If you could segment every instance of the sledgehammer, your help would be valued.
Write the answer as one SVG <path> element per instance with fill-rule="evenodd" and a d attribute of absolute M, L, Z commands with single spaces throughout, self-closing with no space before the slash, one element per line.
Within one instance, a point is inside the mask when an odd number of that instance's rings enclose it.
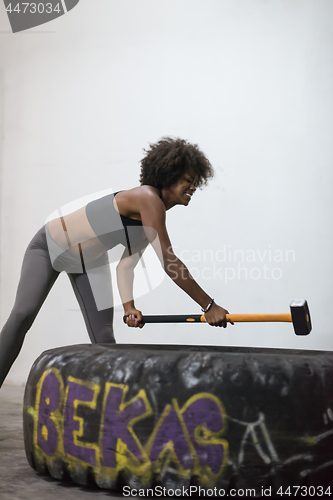
<path fill-rule="evenodd" d="M 290 305 L 291 313 L 265 314 L 227 314 L 226 318 L 228 322 L 292 322 L 294 327 L 295 335 L 308 335 L 312 329 L 310 314 L 307 302 L 306 300 L 294 300 Z M 205 322 L 205 315 L 195 314 L 197 315 L 153 315 L 143 316 L 143 323 L 182 323 Z M 126 324 L 127 316 L 124 316 L 123 319 Z"/>

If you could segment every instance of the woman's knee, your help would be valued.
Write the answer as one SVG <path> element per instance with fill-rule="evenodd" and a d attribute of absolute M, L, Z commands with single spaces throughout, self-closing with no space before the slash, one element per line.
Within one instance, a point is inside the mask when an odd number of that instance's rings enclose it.
<path fill-rule="evenodd" d="M 27 308 L 23 309 L 14 308 L 11 314 L 12 321 L 13 321 L 15 326 L 15 330 L 19 331 L 25 334 L 30 328 L 33 323 L 35 319 L 37 314 L 35 310 Z"/>

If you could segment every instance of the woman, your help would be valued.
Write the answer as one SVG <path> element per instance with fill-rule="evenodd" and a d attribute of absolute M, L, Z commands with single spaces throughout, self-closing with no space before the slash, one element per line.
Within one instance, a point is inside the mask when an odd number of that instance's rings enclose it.
<path fill-rule="evenodd" d="M 107 251 L 120 243 L 126 248 L 117 267 L 117 281 L 128 327 L 143 327 L 142 314 L 134 305 L 133 286 L 134 269 L 147 245 L 151 243 L 167 273 L 175 283 L 200 305 L 205 314 L 206 320 L 210 325 L 226 327 L 226 310 L 216 304 L 212 298 L 194 281 L 186 267 L 174 254 L 165 223 L 166 211 L 177 205 L 188 205 L 197 187 L 202 187 L 213 174 L 212 166 L 198 147 L 183 140 L 166 137 L 151 145 L 141 163 L 140 187 L 108 195 L 93 201 L 71 214 L 54 219 L 45 225 L 30 242 L 25 254 L 14 307 L 0 335 L 0 387 L 19 353 L 25 336 L 60 272 L 67 271 L 82 312 L 91 341 L 101 343 L 114 343 L 112 293 L 109 265 Z"/>

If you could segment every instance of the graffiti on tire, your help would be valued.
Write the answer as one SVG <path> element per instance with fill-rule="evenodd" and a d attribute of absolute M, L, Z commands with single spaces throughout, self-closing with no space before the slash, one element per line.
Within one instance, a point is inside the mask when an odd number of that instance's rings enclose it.
<path fill-rule="evenodd" d="M 183 406 L 179 407 L 177 400 L 173 398 L 170 404 L 166 404 L 162 413 L 158 418 L 146 443 L 141 443 L 134 430 L 134 426 L 154 413 L 143 388 L 131 399 L 126 398 L 129 388 L 126 384 L 116 384 L 108 382 L 102 387 L 98 384 L 69 376 L 65 384 L 58 369 L 50 368 L 44 372 L 37 385 L 35 408 L 29 406 L 28 411 L 34 418 L 33 444 L 37 460 L 50 464 L 54 461 L 65 458 L 69 468 L 79 466 L 93 467 L 100 481 L 104 478 L 116 478 L 119 470 L 127 469 L 133 474 L 139 475 L 144 482 L 149 482 L 152 473 L 161 473 L 166 453 L 177 467 L 179 476 L 186 478 L 193 472 L 208 483 L 220 476 L 228 459 L 228 443 L 223 437 L 226 430 L 227 419 L 223 405 L 217 397 L 209 393 L 198 393 L 189 398 Z M 90 421 L 84 419 L 84 413 L 96 410 L 97 398 L 104 389 L 101 415 L 99 420 L 94 419 L 98 428 L 95 433 L 98 438 L 96 442 L 88 442 L 83 439 Z"/>
<path fill-rule="evenodd" d="M 333 428 L 315 436 L 299 437 L 309 452 L 299 453 L 281 461 L 268 431 L 263 413 L 259 413 L 257 421 L 251 422 L 242 421 L 226 414 L 222 401 L 216 396 L 207 392 L 200 392 L 192 396 L 180 407 L 176 398 L 166 405 L 159 415 L 154 412 L 144 389 L 140 389 L 134 397 L 128 398 L 129 385 L 106 382 L 104 385 L 68 376 L 65 384 L 59 370 L 54 367 L 45 370 L 37 384 L 35 407 L 29 406 L 28 411 L 33 417 L 33 445 L 35 457 L 39 463 L 45 463 L 50 467 L 60 461 L 66 462 L 69 470 L 93 468 L 98 484 L 106 484 L 116 479 L 119 471 L 126 470 L 140 478 L 143 484 L 149 484 L 154 473 L 163 477 L 170 462 L 179 478 L 188 479 L 194 475 L 200 477 L 201 484 L 208 487 L 218 480 L 227 464 L 237 471 L 245 462 L 245 447 L 250 444 L 262 462 L 273 468 L 299 462 L 311 464 L 313 457 L 311 451 L 319 442 L 333 435 Z M 236 462 L 228 454 L 227 421 L 244 429 Z M 150 433 L 144 432 L 146 442 L 141 442 L 138 436 L 141 424 L 149 417 L 154 417 L 154 424 L 150 428 Z M 332 460 L 313 467 L 307 467 L 299 473 L 301 478 L 320 470 L 333 466 Z M 324 419 L 326 424 L 333 420 L 332 410 L 328 409 Z M 85 439 L 90 430 L 95 439 Z M 97 412 L 97 398 L 103 402 Z"/>

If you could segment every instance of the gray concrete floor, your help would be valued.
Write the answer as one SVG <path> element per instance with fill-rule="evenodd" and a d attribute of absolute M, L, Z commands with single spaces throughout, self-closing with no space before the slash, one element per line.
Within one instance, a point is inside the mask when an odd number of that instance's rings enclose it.
<path fill-rule="evenodd" d="M 4 384 L 0 391 L 0 500 L 74 500 L 81 499 L 85 500 L 102 499 L 115 499 L 124 498 L 121 494 L 113 493 L 105 490 L 84 488 L 74 484 L 62 483 L 51 478 L 39 475 L 28 463 L 25 454 L 24 448 L 22 414 L 24 387 Z"/>

